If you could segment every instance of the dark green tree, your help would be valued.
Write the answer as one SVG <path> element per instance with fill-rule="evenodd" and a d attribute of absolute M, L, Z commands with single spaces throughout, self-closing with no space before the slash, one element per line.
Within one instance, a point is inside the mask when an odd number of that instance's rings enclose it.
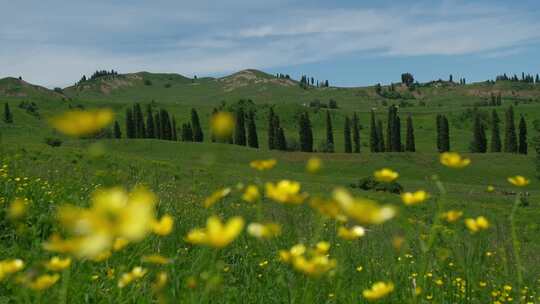
<path fill-rule="evenodd" d="M 276 129 L 274 125 L 275 121 L 275 115 L 273 109 L 274 108 L 270 108 L 268 116 L 268 148 L 271 150 L 276 148 L 275 145 L 276 140 L 275 137 L 275 129 Z"/>
<path fill-rule="evenodd" d="M 193 131 L 191 126 L 190 123 L 184 123 L 182 126 L 181 140 L 185 142 L 192 142 L 193 140 Z"/>
<path fill-rule="evenodd" d="M 119 121 L 115 121 L 114 126 L 113 133 L 114 131 L 114 138 L 119 139 L 123 136 L 122 135 L 119 123 L 117 122 Z"/>
<path fill-rule="evenodd" d="M 412 116 L 409 114 L 407 118 L 406 125 L 406 142 L 405 151 L 410 152 L 415 152 L 415 144 L 414 129 L 413 125 Z"/>
<path fill-rule="evenodd" d="M 378 147 L 377 151 L 380 152 L 385 152 L 385 148 L 386 146 L 384 140 L 383 122 L 379 118 L 377 126 L 377 136 L 378 140 L 377 141 L 378 143 Z"/>
<path fill-rule="evenodd" d="M 154 118 L 155 131 L 156 137 L 154 138 L 163 139 L 163 131 L 161 121 L 161 115 L 160 111 L 157 111 Z"/>
<path fill-rule="evenodd" d="M 360 128 L 359 119 L 357 114 L 356 111 L 353 115 L 352 124 L 352 134 L 354 146 L 354 153 L 360 153 L 360 144 L 361 146 L 360 139 Z"/>
<path fill-rule="evenodd" d="M 148 103 L 146 111 L 147 112 L 146 129 L 146 137 L 149 138 L 157 138 L 156 130 L 156 126 L 154 120 L 154 115 L 152 109 L 152 105 Z"/>
<path fill-rule="evenodd" d="M 193 132 L 193 141 L 198 142 L 203 142 L 204 138 L 203 132 L 200 123 L 199 117 L 197 111 L 193 108 L 191 111 L 191 124 Z"/>
<path fill-rule="evenodd" d="M 135 138 L 142 138 L 146 137 L 146 132 L 144 118 L 142 111 L 142 110 L 139 103 L 135 103 L 133 107 L 133 118 L 135 126 Z"/>
<path fill-rule="evenodd" d="M 330 153 L 334 152 L 334 145 L 333 128 L 330 113 L 327 109 L 326 114 L 326 152 L 330 152 Z"/>
<path fill-rule="evenodd" d="M 280 127 L 277 133 L 277 149 L 282 151 L 286 151 L 287 149 L 287 144 L 286 139 L 283 128 Z"/>
<path fill-rule="evenodd" d="M 451 151 L 450 150 L 450 138 L 449 123 L 447 118 L 444 114 L 442 118 L 441 133 L 441 148 L 443 152 Z"/>
<path fill-rule="evenodd" d="M 174 115 L 172 118 L 171 128 L 172 134 L 172 140 L 174 141 L 178 141 L 177 130 L 176 121 Z"/>
<path fill-rule="evenodd" d="M 4 122 L 9 123 L 13 123 L 13 116 L 12 114 L 8 103 L 5 103 L 4 108 Z"/>
<path fill-rule="evenodd" d="M 500 128 L 499 126 L 500 120 L 498 116 L 497 112 L 494 108 L 492 111 L 491 124 L 491 135 L 490 152 L 501 152 L 502 147 L 500 135 Z"/>
<path fill-rule="evenodd" d="M 519 143 L 518 152 L 521 154 L 525 154 L 525 156 L 528 152 L 527 131 L 527 127 L 525 119 L 523 115 L 521 115 L 519 125 Z"/>
<path fill-rule="evenodd" d="M 245 146 L 246 144 L 246 140 L 245 119 L 245 115 L 242 107 L 239 107 L 236 113 L 235 135 L 235 138 L 234 142 L 236 145 L 240 145 Z"/>
<path fill-rule="evenodd" d="M 248 146 L 254 148 L 259 148 L 257 130 L 256 128 L 255 115 L 253 111 L 250 111 L 248 117 L 248 139 L 247 137 L 248 142 Z"/>
<path fill-rule="evenodd" d="M 345 153 L 352 153 L 352 149 L 351 132 L 350 120 L 348 116 L 345 117 L 344 134 L 344 147 Z"/>
<path fill-rule="evenodd" d="M 474 123 L 473 128 L 473 139 L 470 145 L 470 148 L 471 152 L 476 153 L 485 153 L 487 150 L 487 141 L 484 127 L 482 122 L 478 113 L 475 113 Z"/>
<path fill-rule="evenodd" d="M 395 129 L 396 113 L 395 109 L 396 109 L 394 105 L 392 105 L 388 107 L 387 127 L 386 132 L 386 152 L 391 152 L 396 150 L 394 150 L 395 134 L 394 136 Z"/>
<path fill-rule="evenodd" d="M 299 129 L 300 147 L 301 151 L 306 152 L 313 152 L 313 139 L 311 121 L 310 123 L 309 114 L 306 112 L 302 112 L 299 118 Z"/>
<path fill-rule="evenodd" d="M 168 111 L 164 109 L 160 109 L 160 120 L 162 139 L 167 140 L 172 140 L 172 129 L 170 117 Z"/>
<path fill-rule="evenodd" d="M 130 108 L 129 108 L 127 109 L 126 110 L 126 134 L 127 138 L 135 138 L 136 134 L 136 129 L 134 121 L 133 112 L 134 111 Z"/>
<path fill-rule="evenodd" d="M 518 152 L 518 148 L 516 132 L 515 128 L 514 115 L 513 107 L 511 105 L 506 112 L 505 134 L 504 151 L 508 153 L 516 153 Z"/>
<path fill-rule="evenodd" d="M 400 117 L 396 115 L 394 123 L 393 140 L 393 151 L 397 152 L 401 152 L 404 150 L 402 145 L 401 142 L 401 126 Z"/>
<path fill-rule="evenodd" d="M 375 118 L 375 114 L 373 110 L 371 112 L 370 133 L 370 151 L 373 153 L 377 152 L 381 152 L 379 149 L 379 138 L 378 134 L 377 125 Z"/>

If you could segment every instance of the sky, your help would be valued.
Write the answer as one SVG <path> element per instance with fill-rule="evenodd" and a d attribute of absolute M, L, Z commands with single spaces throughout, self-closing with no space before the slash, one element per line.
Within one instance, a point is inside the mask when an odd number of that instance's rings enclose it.
<path fill-rule="evenodd" d="M 190 77 L 194 75 L 219 77 L 248 68 L 260 69 L 266 72 L 290 74 L 295 79 L 305 74 L 337 86 L 360 86 L 399 81 L 401 73 L 410 71 L 420 82 L 447 77 L 452 73 L 455 79 L 465 77 L 468 82 L 489 80 L 502 73 L 540 73 L 540 1 L 511 1 L 489 0 L 478 1 L 438 0 L 422 1 L 352 0 L 312 1 L 280 0 L 199 0 L 195 1 L 175 0 L 47 0 L 4 1 L 0 15 L 0 77 L 21 76 L 27 81 L 49 87 L 65 87 L 98 69 L 113 69 L 123 73 L 143 71 L 179 73 Z"/>

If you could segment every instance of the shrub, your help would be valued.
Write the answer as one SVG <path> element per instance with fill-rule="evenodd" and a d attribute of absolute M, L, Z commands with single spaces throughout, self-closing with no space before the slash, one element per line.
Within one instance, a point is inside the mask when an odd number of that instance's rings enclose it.
<path fill-rule="evenodd" d="M 387 192 L 397 194 L 403 193 L 403 187 L 397 182 L 380 182 L 376 180 L 371 176 L 360 179 L 355 185 L 354 183 L 350 185 L 353 188 L 358 188 L 364 190 L 371 190 L 381 192 Z"/>
<path fill-rule="evenodd" d="M 53 147 L 58 147 L 62 145 L 62 140 L 58 138 L 53 138 L 49 137 L 45 139 L 45 143 L 50 146 Z"/>

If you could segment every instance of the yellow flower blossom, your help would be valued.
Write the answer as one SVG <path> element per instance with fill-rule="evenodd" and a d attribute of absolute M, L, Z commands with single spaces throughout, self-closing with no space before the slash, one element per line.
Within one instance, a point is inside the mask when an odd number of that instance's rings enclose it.
<path fill-rule="evenodd" d="M 449 210 L 441 215 L 442 218 L 451 223 L 457 221 L 463 214 L 463 212 L 461 211 L 453 210 Z"/>
<path fill-rule="evenodd" d="M 112 122 L 115 114 L 109 109 L 98 109 L 96 110 L 71 110 L 64 113 L 51 119 L 50 122 L 55 129 L 67 135 L 74 136 L 90 135 L 104 128 Z"/>
<path fill-rule="evenodd" d="M 280 180 L 277 184 L 271 183 L 266 183 L 266 196 L 280 203 L 296 204 L 300 204 L 304 202 L 308 195 L 307 193 L 300 193 L 301 188 L 300 183 L 292 181 L 286 180 Z"/>
<path fill-rule="evenodd" d="M 362 224 L 381 224 L 395 216 L 395 209 L 391 206 L 380 206 L 374 201 L 367 199 L 353 197 L 349 192 L 342 188 L 337 188 L 333 193 L 333 197 L 339 204 L 341 208 L 346 215 Z"/>
<path fill-rule="evenodd" d="M 227 112 L 218 112 L 212 116 L 210 123 L 211 129 L 213 135 L 220 139 L 225 139 L 229 137 L 233 132 L 235 126 L 235 122 L 234 117 L 231 113 Z"/>
<path fill-rule="evenodd" d="M 420 191 L 412 192 L 406 192 L 401 194 L 401 198 L 404 204 L 409 206 L 419 204 L 423 202 L 429 198 L 430 197 L 428 193 L 427 192 L 423 190 L 418 190 Z"/>
<path fill-rule="evenodd" d="M 473 233 L 477 232 L 481 230 L 484 230 L 489 228 L 489 224 L 488 220 L 484 217 L 480 216 L 475 219 L 471 218 L 469 218 L 465 219 L 465 224 L 468 229 Z"/>
<path fill-rule="evenodd" d="M 260 198 L 260 193 L 258 187 L 255 185 L 248 185 L 244 190 L 242 197 L 242 198 L 244 201 L 252 203 L 256 201 Z"/>
<path fill-rule="evenodd" d="M 348 240 L 355 240 L 365 235 L 365 230 L 363 227 L 359 226 L 354 226 L 350 228 L 345 228 L 347 227 L 340 226 L 338 229 L 338 236 L 343 239 Z"/>
<path fill-rule="evenodd" d="M 221 248 L 226 246 L 236 239 L 243 229 L 244 225 L 244 220 L 240 217 L 234 217 L 230 219 L 224 225 L 217 216 L 212 216 L 207 220 L 207 224 L 206 228 L 199 228 L 191 230 L 186 237 L 186 241 L 195 244 L 201 244 L 211 246 L 217 248 Z"/>
<path fill-rule="evenodd" d="M 250 167 L 252 168 L 260 171 L 272 169 L 277 163 L 278 162 L 274 159 L 269 159 L 265 160 L 255 160 L 250 162 Z"/>
<path fill-rule="evenodd" d="M 45 274 L 38 277 L 34 280 L 27 283 L 28 287 L 33 290 L 39 291 L 47 289 L 54 285 L 60 278 L 59 274 L 48 275 L 50 274 Z"/>
<path fill-rule="evenodd" d="M 495 187 L 491 185 L 488 185 L 486 189 L 486 191 L 490 193 L 495 191 Z"/>
<path fill-rule="evenodd" d="M 280 235 L 281 233 L 281 226 L 277 224 L 273 223 L 268 223 L 264 224 L 258 223 L 250 223 L 247 227 L 247 233 L 252 236 L 257 238 L 264 239 L 269 239 Z"/>
<path fill-rule="evenodd" d="M 520 175 L 516 175 L 518 176 L 509 177 L 507 178 L 508 182 L 518 187 L 522 187 L 527 186 L 530 182 L 530 180 Z"/>
<path fill-rule="evenodd" d="M 228 188 L 223 188 L 216 191 L 209 196 L 205 199 L 203 204 L 205 208 L 209 208 L 219 201 L 220 200 L 227 196 L 231 193 L 231 188 L 226 187 Z"/>
<path fill-rule="evenodd" d="M 129 242 L 127 239 L 123 238 L 119 237 L 121 238 L 116 238 L 113 243 L 113 250 L 115 251 L 119 251 L 126 247 L 129 243 Z"/>
<path fill-rule="evenodd" d="M 387 168 L 384 168 L 380 170 L 374 172 L 374 176 L 377 181 L 382 182 L 391 182 L 398 178 L 399 176 L 400 175 L 396 172 L 392 170 Z"/>
<path fill-rule="evenodd" d="M 347 218 L 340 207 L 337 201 L 333 200 L 326 200 L 316 197 L 310 200 L 310 206 L 314 209 L 318 211 L 322 214 L 338 221 L 342 222 L 346 222 Z"/>
<path fill-rule="evenodd" d="M 467 158 L 463 158 L 459 153 L 453 152 L 445 152 L 440 155 L 440 162 L 445 166 L 452 168 L 463 168 L 469 165 L 471 161 L 471 160 Z"/>
<path fill-rule="evenodd" d="M 330 247 L 329 242 L 318 242 L 314 248 L 309 250 L 302 244 L 298 244 L 294 246 L 289 250 L 282 250 L 279 252 L 281 261 L 285 263 L 290 263 L 294 269 L 307 275 L 314 276 L 319 276 L 335 268 L 336 266 L 336 260 L 329 257 L 327 253 Z"/>
<path fill-rule="evenodd" d="M 142 257 L 142 261 L 146 263 L 149 263 L 163 265 L 171 263 L 172 261 L 171 259 L 164 257 L 158 254 L 155 254 L 151 255 L 147 255 Z"/>
<path fill-rule="evenodd" d="M 139 279 L 143 277 L 147 272 L 147 270 L 139 266 L 133 268 L 130 272 L 122 274 L 118 282 L 118 286 L 119 288 L 123 288 L 125 287 L 134 281 Z"/>
<path fill-rule="evenodd" d="M 307 161 L 306 166 L 306 171 L 313 174 L 318 172 L 321 168 L 322 166 L 322 162 L 320 158 L 316 157 L 312 157 Z"/>
<path fill-rule="evenodd" d="M 167 283 L 168 281 L 168 276 L 166 272 L 162 271 L 157 274 L 153 283 L 152 284 L 152 288 L 154 291 L 158 291 L 163 289 Z"/>
<path fill-rule="evenodd" d="M 13 200 L 13 201 L 10 205 L 8 211 L 8 216 L 12 219 L 19 219 L 23 217 L 26 213 L 28 208 L 28 199 L 17 198 Z"/>
<path fill-rule="evenodd" d="M 20 259 L 7 259 L 9 260 L 4 260 L 0 261 L 0 281 L 2 281 L 5 277 L 9 275 L 17 272 L 23 269 L 25 265 L 23 261 Z"/>
<path fill-rule="evenodd" d="M 45 263 L 45 266 L 48 270 L 53 271 L 61 271 L 67 268 L 71 265 L 71 258 L 65 258 L 63 259 L 57 256 L 55 256 Z"/>
<path fill-rule="evenodd" d="M 370 289 L 367 289 L 363 291 L 363 297 L 370 301 L 375 300 L 377 300 L 385 297 L 389 294 L 394 290 L 394 286 L 392 283 L 388 282 L 377 282 L 372 285 Z"/>
<path fill-rule="evenodd" d="M 165 215 L 158 221 L 154 221 L 153 226 L 152 224 L 152 229 L 155 234 L 163 236 L 168 235 L 172 232 L 174 221 L 173 217 L 169 215 Z"/>

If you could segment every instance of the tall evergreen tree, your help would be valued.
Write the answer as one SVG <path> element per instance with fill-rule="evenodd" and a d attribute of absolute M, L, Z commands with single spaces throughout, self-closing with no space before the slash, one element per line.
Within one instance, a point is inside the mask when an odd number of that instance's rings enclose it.
<path fill-rule="evenodd" d="M 136 134 L 136 128 L 134 122 L 133 111 L 131 108 L 127 108 L 129 109 L 126 109 L 126 134 L 127 138 L 135 138 Z"/>
<path fill-rule="evenodd" d="M 12 114 L 8 103 L 5 103 L 4 108 L 4 122 L 9 123 L 13 123 L 13 116 Z"/>
<path fill-rule="evenodd" d="M 350 120 L 348 116 L 345 117 L 344 134 L 344 147 L 345 153 L 352 153 L 351 131 Z"/>
<path fill-rule="evenodd" d="M 371 112 L 370 133 L 370 151 L 373 153 L 377 152 L 381 152 L 379 149 L 379 139 L 376 121 L 375 118 L 375 114 L 373 110 Z"/>
<path fill-rule="evenodd" d="M 300 116 L 299 121 L 299 131 L 300 145 L 301 151 L 306 152 L 312 152 L 313 150 L 313 139 L 311 123 L 309 119 L 309 115 L 307 112 L 303 112 Z"/>
<path fill-rule="evenodd" d="M 235 138 L 234 142 L 236 145 L 240 145 L 245 146 L 246 144 L 246 140 L 245 119 L 245 115 L 242 107 L 239 107 L 236 113 L 235 135 Z"/>
<path fill-rule="evenodd" d="M 182 141 L 187 142 L 192 142 L 194 137 L 193 131 L 190 123 L 184 123 L 182 126 L 182 130 L 181 137 Z"/>
<path fill-rule="evenodd" d="M 492 111 L 491 124 L 491 137 L 490 152 L 501 152 L 502 145 L 501 143 L 500 132 L 500 128 L 499 126 L 500 120 L 498 116 L 497 112 L 494 108 Z"/>
<path fill-rule="evenodd" d="M 405 151 L 411 152 L 415 152 L 415 144 L 414 129 L 413 125 L 412 116 L 409 114 L 407 118 L 406 125 L 406 142 Z"/>
<path fill-rule="evenodd" d="M 255 119 L 255 115 L 253 111 L 250 111 L 248 117 L 248 136 L 247 138 L 248 142 L 248 146 L 254 148 L 259 148 L 257 131 L 256 126 Z"/>
<path fill-rule="evenodd" d="M 274 116 L 275 116 L 273 109 L 274 108 L 270 108 L 268 116 L 268 148 L 271 150 L 276 148 L 275 145 L 275 140 L 276 142 L 275 135 L 275 128 L 274 124 L 275 120 Z"/>
<path fill-rule="evenodd" d="M 449 123 L 447 117 L 443 114 L 441 121 L 441 148 L 442 152 L 445 152 L 450 151 L 450 138 Z"/>
<path fill-rule="evenodd" d="M 394 122 L 393 141 L 393 151 L 398 152 L 402 152 L 403 148 L 401 142 L 401 126 L 400 117 L 396 115 Z"/>
<path fill-rule="evenodd" d="M 505 134 L 504 151 L 508 153 L 517 153 L 518 151 L 517 139 L 515 127 L 513 106 L 510 106 L 506 112 Z"/>
<path fill-rule="evenodd" d="M 444 152 L 441 147 L 442 147 L 442 138 L 441 134 L 442 122 L 442 116 L 441 114 L 437 114 L 436 119 L 436 125 L 437 139 L 436 144 L 437 142 L 437 150 L 439 153 Z"/>
<path fill-rule="evenodd" d="M 191 124 L 193 132 L 193 140 L 196 142 L 203 142 L 204 138 L 203 132 L 200 123 L 199 117 L 197 111 L 193 108 L 192 107 L 191 114 Z"/>
<path fill-rule="evenodd" d="M 519 126 L 519 143 L 518 152 L 521 154 L 527 154 L 528 152 L 527 131 L 527 127 L 525 119 L 523 115 L 522 114 L 520 119 Z"/>
<path fill-rule="evenodd" d="M 327 109 L 326 114 L 326 152 L 334 152 L 334 141 L 332 123 L 330 113 Z"/>
<path fill-rule="evenodd" d="M 377 126 L 377 135 L 378 141 L 377 139 L 378 146 L 377 151 L 380 152 L 385 152 L 385 148 L 386 146 L 384 140 L 383 122 L 379 118 Z"/>
<path fill-rule="evenodd" d="M 353 115 L 352 124 L 352 128 L 353 136 L 352 134 L 354 146 L 354 153 L 360 153 L 360 144 L 361 146 L 360 139 L 360 128 L 359 119 L 357 114 L 356 111 Z"/>
<path fill-rule="evenodd" d="M 394 141 L 395 134 L 394 136 L 395 128 L 395 122 L 396 114 L 394 105 L 392 105 L 388 107 L 387 127 L 386 134 L 386 152 L 390 152 L 394 151 L 394 146 L 395 140 Z"/>
<path fill-rule="evenodd" d="M 168 111 L 164 109 L 160 109 L 160 121 L 161 127 L 162 139 L 167 140 L 172 140 L 172 130 L 170 117 Z"/>
<path fill-rule="evenodd" d="M 114 126 L 113 133 L 114 131 L 114 138 L 119 139 L 123 136 L 122 135 L 119 123 L 117 122 L 119 121 L 115 121 Z"/>
<path fill-rule="evenodd" d="M 135 137 L 138 138 L 142 138 L 146 137 L 146 133 L 144 119 L 143 113 L 139 103 L 135 103 L 133 107 L 133 118 L 135 126 Z"/>
<path fill-rule="evenodd" d="M 476 153 L 485 153 L 487 149 L 487 141 L 483 124 L 478 113 L 475 113 L 474 123 L 473 128 L 473 139 L 471 143 L 470 148 L 471 152 Z"/>
<path fill-rule="evenodd" d="M 277 133 L 277 149 L 282 151 L 286 151 L 287 149 L 287 144 L 283 128 L 280 127 Z"/>
<path fill-rule="evenodd" d="M 155 122 L 154 121 L 154 117 L 151 104 L 149 104 L 147 105 L 147 109 L 146 131 L 146 137 L 149 138 L 157 138 Z"/>
<path fill-rule="evenodd" d="M 177 130 L 176 121 L 174 115 L 172 118 L 171 129 L 172 127 L 172 138 L 170 138 L 174 141 L 178 141 Z"/>
<path fill-rule="evenodd" d="M 163 131 L 161 121 L 161 115 L 160 111 L 157 111 L 154 118 L 155 131 L 156 137 L 154 138 L 163 139 Z"/>

